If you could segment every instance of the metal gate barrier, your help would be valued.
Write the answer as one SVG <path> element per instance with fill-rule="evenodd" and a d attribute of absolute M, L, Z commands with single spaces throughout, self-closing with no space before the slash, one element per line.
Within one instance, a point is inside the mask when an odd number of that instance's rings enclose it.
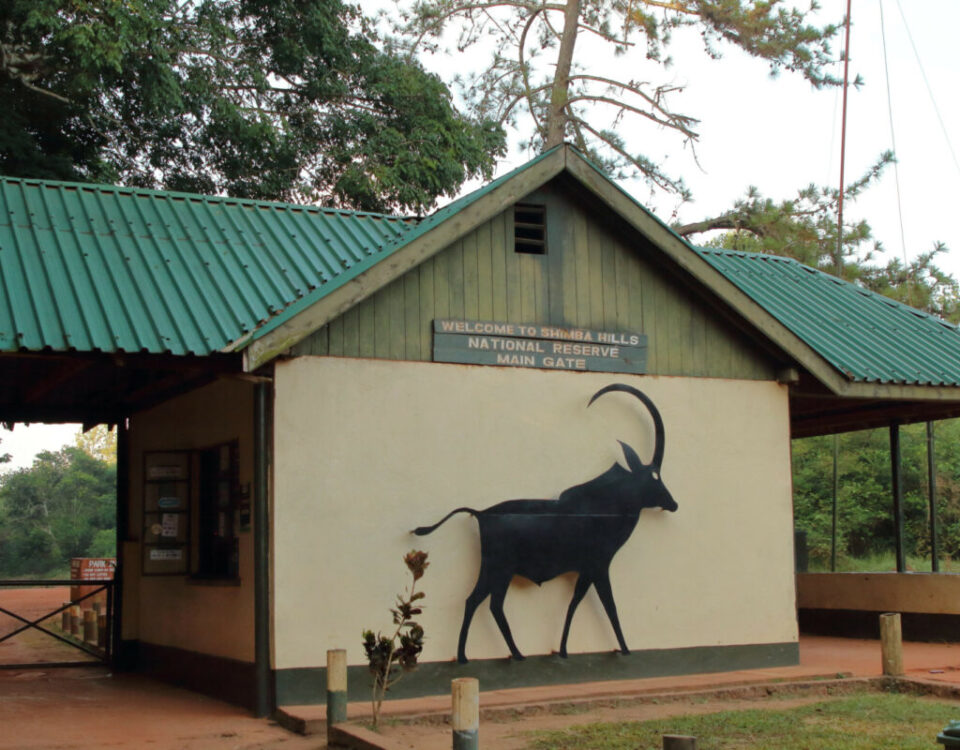
<path fill-rule="evenodd" d="M 61 667 L 96 666 L 111 663 L 114 620 L 114 580 L 71 579 L 67 580 L 0 580 L 0 590 L 11 588 L 47 588 L 65 586 L 82 587 L 77 596 L 70 595 L 70 601 L 37 617 L 30 618 L 0 605 L 0 612 L 22 624 L 10 632 L 0 636 L 0 645 L 26 631 L 35 630 L 94 658 L 74 661 L 64 660 L 11 663 L 0 662 L 0 669 L 27 669 Z M 58 615 L 60 619 L 49 626 L 40 625 L 42 622 Z"/>

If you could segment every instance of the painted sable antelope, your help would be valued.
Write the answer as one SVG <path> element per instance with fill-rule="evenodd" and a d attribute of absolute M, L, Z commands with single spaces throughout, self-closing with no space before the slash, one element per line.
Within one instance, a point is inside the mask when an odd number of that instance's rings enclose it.
<path fill-rule="evenodd" d="M 596 478 L 564 490 L 557 500 L 509 500 L 483 510 L 462 507 L 455 509 L 436 524 L 417 528 L 413 533 L 421 536 L 431 533 L 455 514 L 463 512 L 473 515 L 478 520 L 481 545 L 481 563 L 477 583 L 467 599 L 458 644 L 458 662 L 466 663 L 465 645 L 472 618 L 477 607 L 489 596 L 491 612 L 514 659 L 524 659 L 513 639 L 503 608 L 509 584 L 515 575 L 523 576 L 539 585 L 564 573 L 576 572 L 578 577 L 566 615 L 559 654 L 566 658 L 568 634 L 575 611 L 592 584 L 595 588 L 612 626 L 622 653 L 629 654 L 620 625 L 609 578 L 609 567 L 614 556 L 631 535 L 643 508 L 659 508 L 674 512 L 677 506 L 660 475 L 664 452 L 664 426 L 657 408 L 643 392 L 624 384 L 610 384 L 593 395 L 588 406 L 604 394 L 618 391 L 633 395 L 645 405 L 654 420 L 655 443 L 652 461 L 645 465 L 630 446 L 620 441 L 629 470 L 616 464 Z"/>

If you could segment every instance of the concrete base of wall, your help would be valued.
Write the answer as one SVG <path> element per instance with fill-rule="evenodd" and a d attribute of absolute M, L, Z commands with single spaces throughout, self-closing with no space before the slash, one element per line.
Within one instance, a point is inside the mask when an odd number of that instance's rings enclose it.
<path fill-rule="evenodd" d="M 882 612 L 876 611 L 805 608 L 798 610 L 798 622 L 801 633 L 813 635 L 821 635 L 856 638 L 879 639 L 879 617 Z M 960 642 L 960 615 L 901 612 L 902 631 L 904 640 L 926 642 Z"/>
<path fill-rule="evenodd" d="M 506 659 L 473 661 L 463 666 L 454 662 L 433 662 L 420 665 L 415 674 L 405 679 L 389 692 L 389 698 L 396 699 L 445 694 L 450 691 L 450 681 L 457 677 L 474 677 L 479 679 L 484 691 L 552 684 L 568 684 L 604 680 L 614 680 L 764 668 L 799 664 L 799 648 L 796 642 L 781 643 L 671 649 L 640 651 L 624 656 L 616 652 L 571 655 L 566 660 L 556 655 L 532 656 L 521 662 Z M 307 705 L 324 703 L 326 694 L 326 671 L 324 667 L 276 670 L 274 674 L 277 705 Z M 351 666 L 348 670 L 348 700 L 353 701 L 369 701 L 370 676 L 366 666 Z"/>
<path fill-rule="evenodd" d="M 137 671 L 158 679 L 252 710 L 256 708 L 255 664 L 251 662 L 243 662 L 175 648 L 142 642 L 138 642 L 135 647 Z M 135 650 L 132 643 L 127 641 L 128 652 Z"/>

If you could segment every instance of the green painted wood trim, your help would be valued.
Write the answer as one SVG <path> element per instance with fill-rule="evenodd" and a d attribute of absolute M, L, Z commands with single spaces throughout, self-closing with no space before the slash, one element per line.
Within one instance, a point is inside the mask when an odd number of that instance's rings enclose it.
<path fill-rule="evenodd" d="M 275 707 L 271 690 L 270 675 L 271 612 L 270 579 L 270 548 L 269 477 L 271 462 L 272 399 L 273 395 L 272 383 L 257 383 L 254 388 L 253 430 L 254 434 L 254 485 L 253 506 L 254 542 L 254 663 L 255 699 L 254 712 L 257 717 L 268 716 Z"/>
<path fill-rule="evenodd" d="M 326 700 L 326 716 L 329 724 L 340 723 L 347 721 L 347 710 L 348 698 L 347 691 L 327 691 Z"/>
<path fill-rule="evenodd" d="M 479 730 L 475 729 L 471 730 L 452 730 L 452 746 L 453 750 L 479 750 Z"/>
<path fill-rule="evenodd" d="M 639 651 L 626 656 L 613 652 L 570 655 L 566 660 L 556 655 L 527 657 L 522 663 L 510 659 L 476 660 L 464 665 L 453 662 L 429 662 L 420 665 L 415 673 L 410 674 L 389 691 L 389 699 L 449 694 L 451 680 L 458 677 L 479 678 L 481 691 L 555 684 L 571 684 L 595 681 L 642 678 L 766 668 L 799 664 L 799 648 L 796 642 L 698 647 Z M 323 703 L 326 693 L 325 667 L 283 669 L 274 671 L 277 705 L 302 705 Z M 370 675 L 366 666 L 351 666 L 348 670 L 348 695 L 350 701 L 369 701 Z"/>

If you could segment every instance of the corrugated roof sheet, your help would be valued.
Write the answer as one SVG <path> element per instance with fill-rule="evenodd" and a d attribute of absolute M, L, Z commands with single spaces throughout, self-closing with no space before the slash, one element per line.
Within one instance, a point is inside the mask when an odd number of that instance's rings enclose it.
<path fill-rule="evenodd" d="M 386 248 L 411 228 L 411 221 L 403 218 L 294 205 L 62 182 L 0 178 L 0 351 L 37 350 L 114 351 L 205 355 L 216 352 L 322 285 L 355 274 L 378 261 Z"/>
<path fill-rule="evenodd" d="M 489 194 L 515 176 L 547 158 L 563 146 L 557 146 L 541 154 L 517 168 L 438 209 L 433 213 L 417 222 L 389 248 L 385 248 L 382 256 L 377 258 L 376 262 L 407 245 L 461 211 Z M 332 291 L 374 263 L 370 263 L 349 276 L 345 275 L 331 283 L 325 284 L 297 301 L 256 331 L 252 339 L 260 338 L 311 306 Z"/>
<path fill-rule="evenodd" d="M 0 178 L 0 351 L 43 350 L 116 351 L 204 355 L 219 351 L 248 334 L 261 336 L 548 156 L 550 151 L 422 220 L 304 206 L 61 182 Z M 960 331 L 943 321 L 786 258 L 713 249 L 690 248 L 853 382 L 960 386 Z"/>
<path fill-rule="evenodd" d="M 790 259 L 777 256 L 694 247 L 698 254 L 853 382 L 960 386 L 960 330 L 945 321 Z"/>

